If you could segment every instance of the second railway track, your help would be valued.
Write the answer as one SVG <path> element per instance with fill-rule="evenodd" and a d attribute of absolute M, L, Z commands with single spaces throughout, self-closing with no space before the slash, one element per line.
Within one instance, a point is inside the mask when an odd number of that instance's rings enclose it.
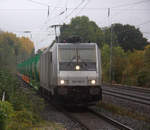
<path fill-rule="evenodd" d="M 149 88 L 145 88 L 133 86 L 121 85 L 115 84 L 117 85 L 114 84 L 110 85 L 104 84 L 101 86 L 108 88 L 118 89 L 121 90 L 125 90 L 133 92 L 139 92 L 145 94 L 150 95 L 150 89 Z"/>
<path fill-rule="evenodd" d="M 137 103 L 143 104 L 146 105 L 150 105 L 150 95 L 149 91 L 146 91 L 144 94 L 144 91 L 140 92 L 138 88 L 137 92 L 134 87 L 134 89 L 128 89 L 124 87 L 124 88 L 115 87 L 111 87 L 103 86 L 103 94 L 112 96 L 123 99 L 136 102 Z"/>

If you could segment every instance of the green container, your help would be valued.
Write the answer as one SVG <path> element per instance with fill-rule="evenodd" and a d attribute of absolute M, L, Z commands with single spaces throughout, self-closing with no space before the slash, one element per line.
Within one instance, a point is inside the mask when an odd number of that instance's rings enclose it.
<path fill-rule="evenodd" d="M 37 54 L 33 57 L 32 57 L 25 61 L 17 65 L 17 69 L 20 73 L 25 75 L 29 77 L 34 80 L 39 81 L 39 62 L 41 54 L 40 52 L 39 54 Z"/>

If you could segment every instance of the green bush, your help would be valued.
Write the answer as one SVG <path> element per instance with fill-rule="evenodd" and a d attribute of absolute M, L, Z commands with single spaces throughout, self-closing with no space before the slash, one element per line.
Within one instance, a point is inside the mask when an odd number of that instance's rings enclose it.
<path fill-rule="evenodd" d="M 19 111 L 17 111 L 12 114 L 12 119 L 10 123 L 8 125 L 7 130 L 26 130 L 26 129 L 31 127 L 32 125 L 33 118 L 32 113 L 27 110 L 23 109 L 25 110 Z"/>
<path fill-rule="evenodd" d="M 36 92 L 34 90 L 23 88 L 24 87 L 20 88 L 21 84 L 17 79 L 16 76 L 7 71 L 3 70 L 0 70 L 0 99 L 2 99 L 2 95 L 5 90 L 6 96 L 5 100 L 8 102 L 1 102 L 0 107 L 0 130 L 22 130 L 27 129 L 27 128 L 32 126 L 33 125 L 39 124 L 39 122 L 41 122 L 40 114 L 44 107 L 44 100 L 37 96 Z"/>
<path fill-rule="evenodd" d="M 7 125 L 9 122 L 11 118 L 11 114 L 13 113 L 13 109 L 12 105 L 8 102 L 5 101 L 5 102 L 0 101 L 0 130 L 5 130 Z"/>

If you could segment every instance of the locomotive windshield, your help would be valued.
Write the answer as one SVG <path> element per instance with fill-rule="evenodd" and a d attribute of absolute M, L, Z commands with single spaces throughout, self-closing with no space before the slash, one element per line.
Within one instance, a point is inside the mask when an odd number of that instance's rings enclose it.
<path fill-rule="evenodd" d="M 78 65 L 80 66 L 80 71 L 96 71 L 96 50 L 94 45 L 93 47 L 89 47 L 85 48 L 85 47 L 83 48 L 79 47 L 69 48 L 69 47 L 67 48 L 63 47 L 59 48 L 59 69 L 62 70 L 67 71 L 71 71 L 75 70 L 75 66 Z"/>

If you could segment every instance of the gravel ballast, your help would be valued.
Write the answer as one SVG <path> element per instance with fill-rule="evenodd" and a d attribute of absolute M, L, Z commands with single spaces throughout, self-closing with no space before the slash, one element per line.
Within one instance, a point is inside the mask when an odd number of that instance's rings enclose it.
<path fill-rule="evenodd" d="M 54 122 L 57 124 L 62 124 L 66 130 L 81 130 L 81 128 L 79 124 L 74 122 L 66 116 L 61 112 L 57 111 L 54 107 L 49 104 L 47 104 L 42 114 L 41 114 L 44 119 L 44 120 Z"/>
<path fill-rule="evenodd" d="M 116 105 L 117 107 L 121 107 L 134 113 L 135 112 L 140 114 L 143 115 L 150 117 L 150 106 L 144 105 L 139 104 L 134 102 L 121 99 L 116 98 L 116 97 L 105 95 L 103 95 L 103 102 L 110 104 Z M 105 110 L 102 108 L 95 108 L 99 111 L 105 115 L 106 115 L 122 123 L 123 124 L 128 126 L 136 130 L 150 130 L 150 123 L 148 122 L 146 122 L 142 120 L 137 120 L 127 116 L 123 116 L 115 114 L 112 114 L 114 113 L 107 111 L 109 110 Z"/>

